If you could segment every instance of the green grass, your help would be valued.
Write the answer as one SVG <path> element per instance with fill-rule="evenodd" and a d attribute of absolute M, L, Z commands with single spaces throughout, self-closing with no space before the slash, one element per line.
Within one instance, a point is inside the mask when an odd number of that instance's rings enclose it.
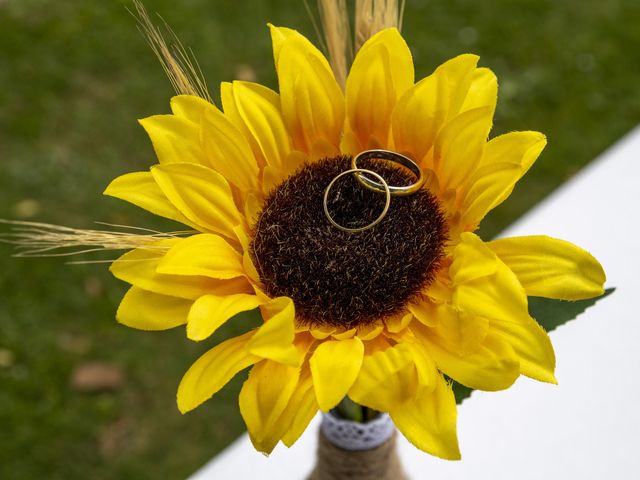
<path fill-rule="evenodd" d="M 68 266 L 60 259 L 13 259 L 10 248 L 0 245 L 0 351 L 6 358 L 0 369 L 0 479 L 102 479 L 185 478 L 243 431 L 236 400 L 242 378 L 237 378 L 212 401 L 187 416 L 178 414 L 174 401 L 177 384 L 190 363 L 222 337 L 235 333 L 232 325 L 200 345 L 187 341 L 182 330 L 150 334 L 127 329 L 114 322 L 115 309 L 126 287 L 109 276 L 104 265 Z M 0 218 L 24 218 L 90 228 L 94 220 L 162 228 L 165 224 L 150 215 L 100 194 L 110 179 L 124 172 L 144 169 L 155 162 L 152 148 L 135 119 L 167 111 L 171 89 L 121 1 L 85 2 L 66 0 L 5 0 L 0 3 Z M 499 0 L 488 2 L 458 1 L 408 1 L 405 29 L 420 77 L 427 74 L 440 62 L 458 53 L 474 52 L 499 75 L 501 89 L 494 133 L 524 129 L 540 130 L 550 137 L 547 150 L 509 200 L 490 215 L 481 231 L 487 238 L 506 226 L 640 121 L 640 28 L 640 7 L 635 0 L 585 1 Z M 218 82 L 232 79 L 243 65 L 251 65 L 259 82 L 275 86 L 266 21 L 292 26 L 314 38 L 313 28 L 303 8 L 284 0 L 236 2 L 201 0 L 148 0 L 148 9 L 160 12 L 187 45 L 193 47 L 215 96 Z M 96 359 L 118 365 L 127 373 L 123 387 L 114 393 L 80 394 L 69 386 L 73 367 Z"/>

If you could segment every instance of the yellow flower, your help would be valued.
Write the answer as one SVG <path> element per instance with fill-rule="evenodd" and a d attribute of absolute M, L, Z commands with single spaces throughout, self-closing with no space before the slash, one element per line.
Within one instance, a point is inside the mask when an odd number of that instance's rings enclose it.
<path fill-rule="evenodd" d="M 513 132 L 487 140 L 497 99 L 497 81 L 491 70 L 477 67 L 478 56 L 461 54 L 416 83 L 410 51 L 397 29 L 385 29 L 368 40 L 355 57 L 343 94 L 324 56 L 304 37 L 291 29 L 270 27 L 280 93 L 251 82 L 222 83 L 222 111 L 199 97 L 180 95 L 171 100 L 172 114 L 142 119 L 160 162 L 148 172 L 129 173 L 114 180 L 105 192 L 197 230 L 191 236 L 166 240 L 128 252 L 111 266 L 114 275 L 132 285 L 118 309 L 117 318 L 122 324 L 145 330 L 162 330 L 186 324 L 187 338 L 200 342 L 238 313 L 260 307 L 263 325 L 216 345 L 193 364 L 179 384 L 178 408 L 185 413 L 211 397 L 242 369 L 252 367 L 238 399 L 254 447 L 269 453 L 280 440 L 289 447 L 296 441 L 318 410 L 329 411 L 347 395 L 358 404 L 389 413 L 400 431 L 418 448 L 443 458 L 459 459 L 456 431 L 456 404 L 447 376 L 471 388 L 492 391 L 508 388 L 521 374 L 554 384 L 555 354 L 546 333 L 528 313 L 527 295 L 572 300 L 600 296 L 605 277 L 601 266 L 589 253 L 567 242 L 543 236 L 511 238 L 485 242 L 473 233 L 484 216 L 506 198 L 545 147 L 545 136 L 536 132 Z M 411 197 L 394 197 L 388 216 L 376 228 L 355 235 L 331 227 L 322 213 L 322 191 L 336 174 L 348 168 L 348 157 L 373 147 L 403 153 L 418 162 L 429 180 L 425 189 Z M 344 180 L 331 204 L 343 222 L 367 221 L 379 214 L 381 196 Z M 386 165 L 376 164 L 386 178 L 401 182 L 407 175 Z"/>

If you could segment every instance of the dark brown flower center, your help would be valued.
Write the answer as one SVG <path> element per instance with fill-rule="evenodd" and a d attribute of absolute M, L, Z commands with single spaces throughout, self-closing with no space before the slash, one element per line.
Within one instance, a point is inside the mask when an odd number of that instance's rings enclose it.
<path fill-rule="evenodd" d="M 265 290 L 271 297 L 286 296 L 294 299 L 297 321 L 305 324 L 350 328 L 371 323 L 402 312 L 408 302 L 422 291 L 432 281 L 439 266 L 447 233 L 443 216 L 434 197 L 425 189 L 406 197 L 392 197 L 390 208 L 383 220 L 372 229 L 356 233 L 345 232 L 330 224 L 323 211 L 323 195 L 328 184 L 340 173 L 350 168 L 350 158 L 341 156 L 322 160 L 306 165 L 275 188 L 268 196 L 254 228 L 251 252 Z M 332 187 L 328 202 L 329 211 L 336 222 L 345 227 L 356 228 L 368 225 L 378 217 L 384 207 L 385 195 L 362 186 L 352 175 L 345 175 Z M 378 172 L 390 185 L 408 185 L 415 180 L 410 174 L 385 161 L 365 161 L 360 167 Z"/>

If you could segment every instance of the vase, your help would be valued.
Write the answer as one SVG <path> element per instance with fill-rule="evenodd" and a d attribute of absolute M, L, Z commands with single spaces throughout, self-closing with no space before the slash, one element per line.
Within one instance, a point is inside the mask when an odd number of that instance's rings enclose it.
<path fill-rule="evenodd" d="M 396 447 L 396 428 L 390 417 L 386 414 L 381 414 L 375 418 L 365 423 L 340 418 L 335 412 L 331 411 L 323 414 L 319 437 L 316 466 L 307 480 L 406 480 L 406 476 L 401 467 Z"/>

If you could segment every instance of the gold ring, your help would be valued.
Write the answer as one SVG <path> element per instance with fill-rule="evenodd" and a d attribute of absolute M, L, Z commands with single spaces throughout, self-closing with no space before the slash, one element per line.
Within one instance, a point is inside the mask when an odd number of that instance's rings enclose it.
<path fill-rule="evenodd" d="M 401 154 L 387 150 L 377 149 L 364 151 L 352 158 L 351 167 L 358 172 L 363 170 L 358 167 L 358 161 L 370 159 L 383 159 L 398 163 L 411 171 L 416 176 L 417 180 L 413 184 L 406 186 L 386 186 L 360 173 L 356 173 L 355 176 L 362 185 L 374 191 L 383 192 L 388 189 L 391 195 L 401 196 L 410 195 L 421 189 L 425 181 L 425 178 L 419 165 L 409 158 Z"/>
<path fill-rule="evenodd" d="M 382 176 L 375 172 L 370 170 L 359 168 L 354 168 L 343 172 L 336 176 L 329 184 L 326 188 L 324 193 L 323 206 L 325 215 L 332 225 L 341 230 L 352 233 L 368 230 L 378 224 L 386 215 L 389 209 L 391 198 L 390 188 Z M 328 199 L 329 193 L 332 187 L 338 179 L 345 175 L 358 172 L 363 172 L 372 175 L 380 180 L 386 199 L 384 208 L 380 215 L 371 223 L 363 227 L 355 228 L 349 228 L 338 224 L 331 216 L 328 209 Z"/>

